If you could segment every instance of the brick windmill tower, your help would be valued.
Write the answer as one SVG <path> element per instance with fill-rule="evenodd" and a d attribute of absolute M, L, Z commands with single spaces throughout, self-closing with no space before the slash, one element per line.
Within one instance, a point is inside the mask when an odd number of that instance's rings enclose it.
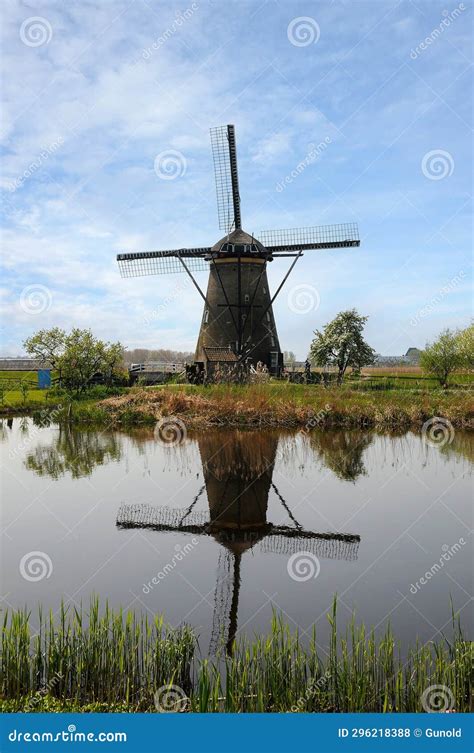
<path fill-rule="evenodd" d="M 357 224 L 352 223 L 260 232 L 257 237 L 242 230 L 235 132 L 233 124 L 210 129 L 215 175 L 219 226 L 224 236 L 211 247 L 188 248 L 134 253 L 122 253 L 117 256 L 121 275 L 125 277 L 183 272 L 187 272 L 205 303 L 195 355 L 196 369 L 210 371 L 218 364 L 227 363 L 255 366 L 259 362 L 264 363 L 272 375 L 278 375 L 282 366 L 282 356 L 272 306 L 292 270 L 304 251 L 360 246 Z M 292 262 L 274 294 L 270 292 L 267 276 L 267 263 L 282 257 L 292 257 Z M 203 292 L 192 273 L 205 270 L 209 272 L 207 292 Z"/>

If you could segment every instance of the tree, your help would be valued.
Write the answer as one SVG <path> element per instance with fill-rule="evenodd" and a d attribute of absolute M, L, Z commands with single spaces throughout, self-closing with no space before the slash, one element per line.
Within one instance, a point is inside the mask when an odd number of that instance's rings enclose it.
<path fill-rule="evenodd" d="M 296 361 L 296 357 L 293 351 L 284 351 L 283 355 L 283 359 L 285 364 L 291 364 L 295 362 Z"/>
<path fill-rule="evenodd" d="M 43 361 L 48 361 L 51 365 L 60 375 L 62 385 L 68 390 L 78 394 L 85 391 L 91 384 L 95 375 L 100 373 L 106 384 L 111 385 L 118 372 L 123 360 L 123 346 L 119 343 L 107 343 L 95 338 L 91 331 L 75 328 L 68 334 L 62 330 L 55 328 L 51 330 L 42 330 L 26 340 L 24 344 L 27 352 Z"/>
<path fill-rule="evenodd" d="M 433 343 L 428 343 L 421 355 L 420 364 L 424 371 L 436 377 L 444 389 L 448 388 L 448 383 L 450 374 L 463 365 L 463 357 L 459 342 L 459 333 L 451 331 L 450 329 L 445 329 Z"/>
<path fill-rule="evenodd" d="M 457 335 L 457 341 L 461 362 L 461 366 L 471 371 L 474 370 L 474 323 L 464 329 L 459 331 Z"/>
<path fill-rule="evenodd" d="M 24 380 L 20 380 L 19 383 L 19 389 L 21 393 L 22 397 L 22 401 L 25 405 L 28 397 L 29 390 L 28 383 Z"/>
<path fill-rule="evenodd" d="M 91 383 L 93 376 L 99 372 L 104 360 L 104 344 L 93 336 L 91 331 L 74 328 L 65 340 L 65 349 L 61 359 L 62 372 L 64 384 L 68 390 L 74 391 L 78 394 L 86 389 Z"/>
<path fill-rule="evenodd" d="M 329 365 L 334 366 L 338 369 L 337 384 L 341 384 L 348 366 L 359 369 L 363 366 L 373 363 L 376 353 L 364 340 L 362 333 L 368 317 L 360 315 L 353 309 L 339 313 L 330 323 L 324 326 L 323 332 L 316 330 L 314 339 L 311 345 L 310 358 L 315 365 L 324 366 Z"/>
<path fill-rule="evenodd" d="M 58 327 L 47 330 L 40 330 L 36 333 L 25 340 L 24 345 L 27 352 L 32 356 L 38 359 L 43 365 L 48 364 L 58 373 L 59 382 L 61 383 L 61 365 L 60 361 L 65 349 L 66 332 Z"/>
<path fill-rule="evenodd" d="M 118 375 L 118 373 L 124 369 L 124 347 L 118 342 L 116 343 L 108 343 L 104 344 L 103 353 L 103 363 L 101 369 L 105 384 L 110 387 Z"/>

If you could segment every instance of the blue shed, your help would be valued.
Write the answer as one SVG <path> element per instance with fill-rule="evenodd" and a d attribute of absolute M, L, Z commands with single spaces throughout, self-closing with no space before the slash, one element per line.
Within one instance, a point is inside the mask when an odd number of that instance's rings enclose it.
<path fill-rule="evenodd" d="M 41 389 L 45 389 L 51 387 L 51 369 L 38 369 L 38 387 Z"/>

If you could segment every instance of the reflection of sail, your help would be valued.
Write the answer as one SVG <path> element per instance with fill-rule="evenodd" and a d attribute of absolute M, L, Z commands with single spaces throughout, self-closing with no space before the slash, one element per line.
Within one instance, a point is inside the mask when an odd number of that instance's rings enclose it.
<path fill-rule="evenodd" d="M 187 508 L 156 507 L 148 504 L 122 504 L 119 509 L 116 522 L 120 528 L 148 528 L 159 531 L 177 532 L 211 535 L 222 544 L 236 553 L 251 547 L 266 553 L 291 554 L 302 549 L 312 552 L 322 558 L 353 560 L 357 559 L 360 537 L 353 534 L 313 532 L 298 527 L 278 526 L 264 521 L 256 529 L 249 526 L 240 529 L 219 527 L 206 510 L 191 511 Z"/>
<path fill-rule="evenodd" d="M 357 535 L 337 533 L 319 533 L 303 529 L 293 515 L 289 506 L 273 483 L 272 478 L 279 436 L 273 433 L 234 432 L 228 433 L 212 431 L 198 437 L 209 510 L 195 510 L 202 488 L 188 508 L 177 509 L 141 504 L 122 505 L 118 511 L 117 525 L 122 528 L 138 527 L 164 531 L 175 531 L 212 536 L 221 546 L 214 599 L 214 611 L 210 651 L 216 651 L 221 639 L 230 654 L 237 629 L 242 556 L 250 549 L 282 554 L 289 554 L 300 551 L 310 551 L 318 556 L 350 560 L 356 559 L 360 539 Z M 267 521 L 268 497 L 272 488 L 292 525 L 275 525 Z"/>
<path fill-rule="evenodd" d="M 165 531 L 179 531 L 187 533 L 208 533 L 209 515 L 206 510 L 193 511 L 189 512 L 189 508 L 171 508 L 166 506 L 158 507 L 146 504 L 126 504 L 120 506 L 117 516 L 117 526 L 124 528 L 150 528 Z"/>
<path fill-rule="evenodd" d="M 214 595 L 214 609 L 209 651 L 210 655 L 216 653 L 221 640 L 228 641 L 230 632 L 230 617 L 232 605 L 232 593 L 236 589 L 232 589 L 233 567 L 233 558 L 231 552 L 226 548 L 220 549 L 216 577 L 216 583 Z M 237 583 L 237 590 L 239 586 Z"/>
<path fill-rule="evenodd" d="M 366 470 L 363 461 L 363 455 L 368 446 L 372 443 L 374 434 L 370 432 L 357 430 L 337 431 L 327 430 L 323 431 L 314 431 L 309 434 L 309 440 L 312 447 L 316 451 L 324 465 L 334 472 L 337 477 L 341 479 L 354 482 L 361 475 L 366 475 Z"/>

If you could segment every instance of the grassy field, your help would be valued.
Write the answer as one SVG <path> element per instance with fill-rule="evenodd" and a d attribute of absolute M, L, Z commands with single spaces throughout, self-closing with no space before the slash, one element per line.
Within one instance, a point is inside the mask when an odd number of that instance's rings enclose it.
<path fill-rule="evenodd" d="M 0 387 L 4 388 L 3 397 L 3 404 L 0 408 L 0 413 L 2 408 L 8 410 L 10 407 L 14 409 L 18 407 L 22 408 L 25 406 L 36 408 L 39 404 L 46 402 L 46 390 L 39 390 L 38 385 L 38 374 L 34 371 L 30 372 L 18 371 L 0 370 Z M 20 388 L 20 381 L 28 386 L 28 394 L 24 396 Z"/>
<path fill-rule="evenodd" d="M 17 383 L 21 381 L 24 381 L 32 385 L 32 387 L 37 387 L 38 381 L 38 375 L 36 371 L 26 372 L 28 371 L 20 371 L 0 370 L 0 382 L 8 382 Z"/>
<path fill-rule="evenodd" d="M 306 649 L 297 634 L 275 615 L 268 635 L 255 636 L 253 640 L 241 639 L 235 644 L 232 656 L 222 654 L 207 660 L 199 658 L 197 638 L 189 627 L 167 628 L 161 617 L 150 618 L 107 608 L 100 611 L 98 601 L 94 600 L 88 613 L 60 608 L 57 618 L 40 610 L 37 633 L 33 633 L 31 614 L 25 611 L 5 613 L 2 640 L 0 686 L 1 690 L 0 711 L 100 711 L 289 712 L 419 712 L 428 710 L 430 685 L 444 685 L 452 696 L 451 711 L 468 712 L 471 696 L 473 644 L 465 640 L 453 615 L 452 636 L 424 645 L 415 644 L 402 659 L 396 640 L 389 628 L 381 638 L 352 621 L 344 635 L 337 635 L 337 601 L 328 617 L 331 627 L 329 655 L 321 656 L 317 648 L 315 631 Z"/>

